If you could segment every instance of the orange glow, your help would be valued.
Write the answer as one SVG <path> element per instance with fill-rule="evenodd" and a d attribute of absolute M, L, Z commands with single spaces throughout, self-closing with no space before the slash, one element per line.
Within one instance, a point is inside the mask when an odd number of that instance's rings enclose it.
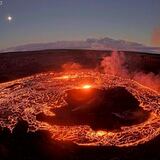
<path fill-rule="evenodd" d="M 41 129 L 49 131 L 54 140 L 65 141 L 70 141 L 78 145 L 95 146 L 114 146 L 121 147 L 136 146 L 150 141 L 160 134 L 160 102 L 159 93 L 138 83 L 134 80 L 126 79 L 117 76 L 106 74 L 101 74 L 94 71 L 83 71 L 79 70 L 78 72 L 70 73 L 42 73 L 35 76 L 32 76 L 0 84 L 0 102 L 1 110 L 6 111 L 6 116 L 1 116 L 0 123 L 2 126 L 10 128 L 12 130 L 17 121 L 17 117 L 21 114 L 23 119 L 29 123 L 29 131 L 35 131 Z M 87 122 L 83 124 L 76 123 L 73 125 L 67 125 L 68 121 L 63 123 L 57 119 L 57 123 L 48 123 L 44 121 L 36 120 L 35 115 L 42 112 L 46 117 L 53 118 L 52 121 L 57 117 L 56 113 L 54 109 L 66 106 L 65 96 L 67 95 L 68 90 L 72 90 L 70 93 L 71 102 L 78 107 L 71 108 L 76 118 L 76 114 L 82 115 L 78 112 L 88 111 L 86 107 L 96 101 L 96 91 L 93 89 L 103 88 L 107 89 L 116 87 L 118 86 L 125 87 L 140 103 L 139 107 L 150 112 L 150 116 L 143 122 L 129 126 L 123 126 L 119 129 L 115 130 L 107 130 L 107 127 L 95 131 Z M 91 120 L 96 121 L 96 117 L 91 115 Z M 23 87 L 23 85 L 29 83 L 31 84 L 27 87 Z M 12 86 L 16 86 L 16 90 L 12 91 Z M 13 115 L 13 108 L 16 111 Z M 13 100 L 8 100 L 11 96 Z M 4 106 L 4 102 L 9 107 Z M 64 116 L 68 114 L 65 111 Z"/>
<path fill-rule="evenodd" d="M 99 136 L 103 136 L 107 133 L 105 131 L 99 130 L 98 132 L 97 130 L 97 135 Z"/>
<path fill-rule="evenodd" d="M 107 135 L 109 136 L 113 136 L 115 134 L 112 132 L 108 132 Z"/>
<path fill-rule="evenodd" d="M 73 75 L 67 74 L 69 75 L 65 75 L 58 77 L 53 78 L 55 79 L 62 80 L 60 79 L 65 80 L 77 78 L 77 75 Z"/>
<path fill-rule="evenodd" d="M 156 26 L 158 27 L 154 28 L 152 35 L 152 37 L 151 41 L 154 46 L 159 46 L 160 44 L 160 26 Z"/>
<path fill-rule="evenodd" d="M 62 79 L 69 79 L 70 78 L 69 75 L 66 75 L 62 76 Z"/>
<path fill-rule="evenodd" d="M 71 77 L 68 75 L 64 75 L 62 76 L 53 78 L 58 80 L 65 79 L 69 79 Z"/>
<path fill-rule="evenodd" d="M 81 88 L 85 89 L 89 89 L 93 86 L 86 84 L 88 85 L 85 85 Z"/>

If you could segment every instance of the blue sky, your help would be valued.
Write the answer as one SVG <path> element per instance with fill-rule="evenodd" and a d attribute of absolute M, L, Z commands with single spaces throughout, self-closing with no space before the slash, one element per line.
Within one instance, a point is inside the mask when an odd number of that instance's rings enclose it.
<path fill-rule="evenodd" d="M 0 49 L 8 47 L 13 46 L 29 43 L 44 42 L 51 42 L 59 40 L 84 40 L 87 38 L 94 38 L 109 37 L 117 39 L 122 39 L 142 43 L 147 45 L 151 45 L 151 38 L 153 30 L 158 26 L 160 26 L 160 0 L 3 0 L 3 5 L 0 6 Z M 5 19 L 9 15 L 13 17 L 13 21 L 9 22 Z"/>

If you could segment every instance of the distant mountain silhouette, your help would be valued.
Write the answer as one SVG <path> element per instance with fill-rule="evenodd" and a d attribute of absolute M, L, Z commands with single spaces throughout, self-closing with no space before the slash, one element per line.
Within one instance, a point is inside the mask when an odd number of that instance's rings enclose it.
<path fill-rule="evenodd" d="M 83 41 L 60 41 L 48 43 L 33 43 L 29 44 L 21 45 L 0 50 L 0 52 L 8 52 L 27 51 L 42 50 L 51 49 L 85 49 L 106 50 L 131 51 L 145 52 L 154 53 L 160 53 L 160 47 L 153 47 L 144 45 L 139 43 L 126 41 L 124 40 L 117 40 L 110 38 L 106 37 L 104 38 L 98 39 L 94 38 L 90 39 L 87 39 Z"/>

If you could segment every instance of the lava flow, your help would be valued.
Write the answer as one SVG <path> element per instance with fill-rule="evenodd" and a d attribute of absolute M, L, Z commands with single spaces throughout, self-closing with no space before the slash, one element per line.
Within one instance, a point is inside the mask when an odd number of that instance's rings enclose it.
<path fill-rule="evenodd" d="M 92 87 L 91 85 L 85 85 L 81 87 L 84 89 L 88 89 Z"/>
<path fill-rule="evenodd" d="M 52 135 L 53 139 L 64 141 L 71 141 L 79 145 L 94 145 L 117 146 L 123 147 L 124 146 L 132 146 L 147 142 L 160 134 L 160 94 L 132 80 L 119 78 L 121 77 L 108 75 L 104 75 L 97 72 L 89 71 L 79 71 L 81 72 L 66 74 L 68 73 L 50 73 L 40 74 L 5 83 L 0 84 L 0 125 L 3 127 L 7 127 L 12 130 L 17 122 L 17 118 L 22 118 L 28 122 L 30 131 L 42 129 L 48 130 Z M 131 97 L 132 101 L 140 108 L 132 113 L 127 109 L 127 105 L 121 108 L 114 98 L 113 92 L 115 94 L 117 89 L 116 87 L 129 97 Z M 94 129 L 90 124 L 94 122 L 95 124 L 101 122 L 105 123 L 103 118 L 101 119 L 99 115 L 106 116 L 114 125 L 114 118 L 122 120 L 124 122 L 117 128 L 104 128 Z M 81 106 L 77 106 L 77 100 L 69 102 L 65 99 L 71 90 L 76 90 L 73 95 L 81 98 L 80 102 Z M 124 124 L 126 119 L 132 120 L 141 117 L 142 111 L 147 113 L 148 116 L 142 121 L 128 125 Z M 99 110 L 99 108 L 93 109 L 94 103 L 105 107 L 105 105 L 110 106 L 109 111 L 105 108 L 103 113 L 103 108 Z M 101 95 L 105 95 L 104 100 L 109 97 L 105 103 L 96 99 L 95 97 L 104 97 Z M 77 111 L 80 118 L 80 122 L 77 123 Z M 117 104 L 119 106 L 112 110 L 112 105 Z M 85 93 L 89 98 L 83 97 L 83 89 Z M 80 89 L 80 94 L 76 95 L 77 89 Z M 90 117 L 89 121 L 85 121 L 89 115 Z M 42 117 L 46 117 L 47 121 L 44 121 Z M 87 105 L 89 112 L 85 110 Z M 111 98 L 114 101 L 108 102 Z M 69 105 L 75 106 L 75 108 L 70 107 Z M 131 111 L 135 109 L 133 105 Z M 122 113 L 122 108 L 126 109 Z M 92 95 L 88 94 L 92 91 Z M 42 116 L 38 119 L 38 115 Z M 103 89 L 104 94 L 101 93 Z M 79 114 L 80 110 L 82 114 Z M 82 108 L 84 108 L 84 112 Z"/>

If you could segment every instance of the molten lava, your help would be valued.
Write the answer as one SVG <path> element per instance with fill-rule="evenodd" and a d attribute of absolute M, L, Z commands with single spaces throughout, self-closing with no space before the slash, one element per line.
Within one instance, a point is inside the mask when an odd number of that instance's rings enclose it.
<path fill-rule="evenodd" d="M 126 146 L 134 146 L 149 141 L 154 138 L 160 134 L 160 95 L 156 92 L 147 88 L 132 80 L 119 78 L 121 77 L 108 75 L 104 75 L 97 72 L 89 71 L 79 71 L 75 73 L 70 73 L 68 78 L 67 73 L 50 73 L 40 74 L 5 83 L 0 84 L 0 125 L 3 127 L 7 127 L 12 130 L 17 122 L 17 118 L 22 118 L 28 122 L 30 131 L 34 131 L 39 129 L 48 130 L 52 135 L 53 139 L 65 141 L 71 141 L 79 145 L 96 145 L 119 146 L 121 147 Z M 88 124 L 84 124 L 70 125 L 60 125 L 52 124 L 42 121 L 37 121 L 36 116 L 40 113 L 42 113 L 49 118 L 54 119 L 56 113 L 54 113 L 53 109 L 65 107 L 68 105 L 65 99 L 67 95 L 67 91 L 75 89 L 80 88 L 81 85 L 82 92 L 74 96 L 79 97 L 84 94 L 87 96 L 94 94 L 93 90 L 93 86 L 97 88 L 103 88 L 107 89 L 117 87 L 121 87 L 125 88 L 129 92 L 138 100 L 140 108 L 148 112 L 150 112 L 150 116 L 144 121 L 130 126 L 121 126 L 121 128 L 117 130 L 113 130 L 109 131 L 107 129 L 96 131 L 91 128 Z M 113 116 L 119 117 L 121 119 L 130 118 L 141 115 L 141 113 L 136 111 L 133 114 L 127 111 L 120 114 L 114 111 L 113 110 Z M 70 114 L 70 110 L 66 111 L 64 116 L 68 116 Z M 83 99 L 82 103 L 85 100 L 88 104 L 92 103 L 87 99 Z M 92 117 L 92 113 L 88 115 Z M 87 92 L 83 91 L 87 89 Z M 83 86 L 82 84 L 87 84 Z M 71 109 L 71 113 L 75 108 L 73 110 Z"/>
<path fill-rule="evenodd" d="M 93 86 L 87 84 L 82 87 L 84 89 L 89 89 Z"/>
<path fill-rule="evenodd" d="M 97 135 L 100 136 L 104 136 L 107 132 L 99 130 L 98 132 L 97 130 Z"/>
<path fill-rule="evenodd" d="M 62 79 L 69 79 L 70 78 L 69 75 L 66 75 L 62 76 Z"/>
<path fill-rule="evenodd" d="M 54 77 L 54 79 L 65 80 L 67 80 L 77 78 L 77 74 L 65 74 L 65 75 Z"/>

